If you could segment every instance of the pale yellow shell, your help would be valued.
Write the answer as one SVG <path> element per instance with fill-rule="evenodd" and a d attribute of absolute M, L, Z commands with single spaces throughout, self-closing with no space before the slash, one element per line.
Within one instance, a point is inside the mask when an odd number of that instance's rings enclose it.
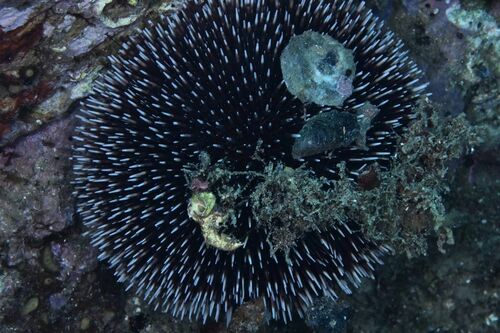
<path fill-rule="evenodd" d="M 195 221 L 201 226 L 201 231 L 207 245 L 226 251 L 233 251 L 242 246 L 244 244 L 233 237 L 223 233 L 220 233 L 220 228 L 228 221 L 229 214 L 218 211 L 215 209 L 216 203 L 216 198 L 214 194 L 210 192 L 197 192 L 191 198 L 188 207 L 188 216 Z"/>

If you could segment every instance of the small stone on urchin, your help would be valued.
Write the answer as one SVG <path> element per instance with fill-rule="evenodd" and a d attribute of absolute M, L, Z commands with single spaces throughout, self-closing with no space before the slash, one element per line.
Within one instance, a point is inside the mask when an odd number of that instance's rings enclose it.
<path fill-rule="evenodd" d="M 352 84 L 356 68 L 352 51 L 346 48 L 332 37 L 312 31 L 307 31 L 300 35 L 293 36 L 284 50 L 280 58 L 283 77 L 289 91 L 305 103 L 313 102 L 319 105 L 340 106 L 352 94 L 353 88 Z"/>
<path fill-rule="evenodd" d="M 292 148 L 292 156 L 296 159 L 317 154 L 328 151 L 332 151 L 338 148 L 347 146 L 357 139 L 360 133 L 359 125 L 356 116 L 348 112 L 330 111 L 315 116 L 308 120 L 299 133 L 299 137 L 296 139 Z"/>

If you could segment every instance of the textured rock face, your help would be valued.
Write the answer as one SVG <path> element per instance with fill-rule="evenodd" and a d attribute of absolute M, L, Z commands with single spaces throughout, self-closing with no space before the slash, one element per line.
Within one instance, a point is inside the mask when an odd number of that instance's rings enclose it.
<path fill-rule="evenodd" d="M 265 319 L 262 305 L 252 304 L 238 310 L 230 327 L 212 324 L 202 328 L 196 323 L 178 322 L 162 313 L 152 312 L 148 305 L 124 291 L 110 273 L 97 264 L 95 252 L 82 234 L 81 224 L 73 218 L 68 156 L 71 144 L 72 118 L 59 119 L 75 109 L 70 106 L 86 95 L 105 61 L 104 57 L 114 52 L 123 37 L 169 8 L 174 1 L 62 0 L 0 1 L 0 326 L 0 332 L 159 332 L 254 332 Z M 500 1 L 451 1 L 379 0 L 366 2 L 409 47 L 411 55 L 425 71 L 431 84 L 432 100 L 441 104 L 440 114 L 466 114 L 471 123 L 483 125 L 485 141 L 465 162 L 457 160 L 458 169 L 450 168 L 449 174 L 455 178 L 455 182 L 442 181 L 451 188 L 451 197 L 446 206 L 455 214 L 446 219 L 454 228 L 455 246 L 445 245 L 445 255 L 432 246 L 427 256 L 408 261 L 404 255 L 392 257 L 383 268 L 377 281 L 348 298 L 353 314 L 348 323 L 355 332 L 407 332 L 440 331 L 499 332 L 498 309 L 500 291 L 498 269 L 500 238 L 498 196 L 500 185 L 498 90 L 498 20 L 500 16 Z M 263 332 L 313 332 L 298 318 L 290 325 L 274 327 L 264 324 Z"/>
<path fill-rule="evenodd" d="M 105 56 L 111 54 L 120 43 L 119 39 L 130 34 L 135 29 L 141 27 L 148 18 L 154 18 L 169 11 L 177 1 L 161 1 L 145 0 L 141 1 L 95 0 L 74 1 L 68 0 L 55 1 L 49 0 L 27 0 L 25 1 L 2 1 L 0 5 L 0 147 L 8 145 L 16 139 L 37 129 L 44 124 L 60 117 L 67 111 L 69 107 L 87 94 L 93 81 L 103 66 Z"/>
<path fill-rule="evenodd" d="M 307 31 L 302 34 L 292 38 L 284 50 L 281 57 L 281 66 L 283 77 L 289 91 L 305 103 L 313 102 L 319 105 L 336 106 L 341 106 L 345 99 L 352 94 L 352 84 L 355 73 L 355 66 L 352 52 L 344 47 L 332 37 L 311 31 Z"/>
<path fill-rule="evenodd" d="M 68 119 L 61 121 L 55 122 L 43 130 L 29 136 L 20 142 L 14 147 L 4 150 L 0 158 L 0 240 L 7 239 L 16 240 L 18 233 L 27 238 L 39 240 L 50 235 L 61 231 L 72 223 L 72 214 L 71 187 L 68 182 L 70 139 L 73 123 Z"/>

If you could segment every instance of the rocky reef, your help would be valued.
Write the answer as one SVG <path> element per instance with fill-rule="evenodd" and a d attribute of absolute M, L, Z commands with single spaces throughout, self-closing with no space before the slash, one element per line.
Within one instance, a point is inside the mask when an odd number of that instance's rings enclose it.
<path fill-rule="evenodd" d="M 71 181 L 71 144 L 79 102 L 88 94 L 96 77 L 110 65 L 105 57 L 117 51 L 122 39 L 161 15 L 168 15 L 183 1 L 153 0 L 87 0 L 83 1 L 7 0 L 0 4 L 0 248 L 0 332 L 13 332 L 257 332 L 495 332 L 499 330 L 498 313 L 500 302 L 499 265 L 500 227 L 498 223 L 500 186 L 499 130 L 500 116 L 499 80 L 500 74 L 500 5 L 497 1 L 442 0 L 373 0 L 366 3 L 406 45 L 411 56 L 424 71 L 431 95 L 420 102 L 416 121 L 400 139 L 403 144 L 389 172 L 373 167 L 365 171 L 354 185 L 347 177 L 341 177 L 333 190 L 343 194 L 332 198 L 337 206 L 348 207 L 341 217 L 357 219 L 363 231 L 372 238 L 390 245 L 395 251 L 378 270 L 374 280 L 363 281 L 362 287 L 333 304 L 320 298 L 304 319 L 299 318 L 287 324 L 268 321 L 261 302 L 255 301 L 239 307 L 228 327 L 217 323 L 200 324 L 172 318 L 151 308 L 124 288 L 97 258 L 97 252 L 90 245 L 81 222 L 75 213 Z M 276 213 L 271 188 L 295 187 L 286 196 L 292 216 L 311 211 L 317 224 L 340 212 L 322 211 L 319 205 L 297 210 L 296 200 L 309 197 L 308 205 L 319 199 L 306 190 L 322 185 L 299 170 L 271 166 L 260 176 L 267 180 L 253 197 L 254 206 L 262 215 L 263 227 L 272 228 L 268 223 Z M 287 222 L 275 229 L 270 240 L 279 252 L 312 226 Z M 222 181 L 231 175 L 221 164 L 207 171 L 213 182 Z M 220 187 L 220 194 L 237 193 L 237 189 Z M 226 202 L 231 203 L 231 195 L 225 195 Z M 369 108 L 362 112 L 377 113 Z"/>

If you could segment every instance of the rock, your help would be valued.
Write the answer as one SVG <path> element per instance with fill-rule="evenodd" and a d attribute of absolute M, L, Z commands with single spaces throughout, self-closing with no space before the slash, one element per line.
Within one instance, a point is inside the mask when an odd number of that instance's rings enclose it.
<path fill-rule="evenodd" d="M 295 159 L 317 154 L 328 151 L 332 151 L 338 148 L 347 146 L 358 138 L 360 131 L 359 125 L 355 115 L 347 112 L 332 111 L 319 114 L 309 119 L 299 133 L 292 148 L 292 154 Z"/>
<path fill-rule="evenodd" d="M 102 67 L 105 56 L 113 53 L 120 43 L 119 38 L 132 34 L 134 30 L 161 12 L 167 13 L 172 10 L 173 1 L 142 1 L 132 2 L 113 0 L 52 1 L 48 0 L 28 0 L 20 2 L 11 1 L 4 6 L 0 5 L 0 147 L 7 146 L 19 138 L 33 132 L 50 121 L 58 118 L 65 113 L 81 98 L 88 94 L 96 75 Z M 31 80 L 25 81 L 21 80 L 20 71 L 28 66 L 36 67 L 36 74 Z M 74 57 L 78 57 L 78 61 L 74 61 Z"/>
<path fill-rule="evenodd" d="M 352 51 L 346 48 L 332 37 L 312 31 L 307 31 L 302 34 L 291 38 L 280 58 L 283 77 L 289 91 L 305 103 L 313 102 L 319 105 L 341 106 L 346 98 L 352 94 L 352 84 L 356 68 Z"/>
<path fill-rule="evenodd" d="M 90 50 L 98 45 L 103 42 L 106 38 L 107 29 L 91 26 L 87 26 L 81 33 L 79 37 L 70 42 L 67 48 L 68 49 L 67 54 L 71 56 L 79 56 L 86 53 Z"/>
<path fill-rule="evenodd" d="M 337 302 L 324 296 L 323 298 L 316 300 L 313 306 L 308 309 L 305 314 L 306 322 L 309 327 L 313 328 L 315 333 L 343 333 L 347 332 L 347 326 L 350 315 L 350 309 L 346 304 Z"/>
<path fill-rule="evenodd" d="M 52 243 L 51 250 L 54 260 L 58 262 L 60 269 L 58 280 L 65 281 L 68 287 L 74 287 L 79 281 L 83 275 L 90 272 L 95 269 L 97 263 L 96 252 L 93 248 L 89 248 L 88 243 L 76 237 L 74 237 L 64 242 L 56 243 Z"/>
<path fill-rule="evenodd" d="M 67 305 L 68 299 L 66 296 L 60 293 L 56 293 L 49 296 L 49 304 L 52 311 L 56 311 L 56 312 L 60 310 L 65 306 Z"/>
<path fill-rule="evenodd" d="M 81 321 L 80 326 L 80 330 L 84 331 L 88 329 L 90 326 L 90 319 L 88 318 L 83 318 Z"/>
<path fill-rule="evenodd" d="M 71 186 L 69 182 L 70 162 L 69 163 L 70 135 L 73 125 L 72 120 L 66 119 L 51 124 L 42 131 L 27 137 L 14 146 L 4 150 L 0 155 L 0 242 L 8 239 L 11 244 L 23 244 L 22 239 L 41 239 L 64 229 L 72 223 L 72 215 Z"/>
<path fill-rule="evenodd" d="M 42 263 L 44 268 L 51 272 L 57 272 L 59 271 L 59 267 L 54 261 L 53 254 L 52 256 L 51 248 L 48 246 L 43 249 L 42 258 Z"/>
<path fill-rule="evenodd" d="M 0 273 L 0 307 L 3 311 L 0 311 L 0 322 L 3 322 L 5 316 L 9 314 L 4 310 L 7 309 L 14 303 L 18 301 L 15 296 L 18 290 L 22 286 L 21 277 L 18 271 L 12 270 L 5 270 Z"/>
<path fill-rule="evenodd" d="M 240 306 L 235 310 L 232 321 L 227 329 L 227 332 L 236 333 L 256 333 L 262 325 L 264 318 L 265 311 L 263 301 L 260 299 L 258 299 L 253 301 L 245 303 Z"/>
<path fill-rule="evenodd" d="M 12 30 L 16 29 L 26 24 L 31 14 L 35 9 L 31 7 L 21 10 L 11 7 L 8 7 L 0 9 L 0 27 L 3 32 L 8 32 Z"/>
<path fill-rule="evenodd" d="M 24 316 L 26 316 L 31 313 L 37 309 L 39 305 L 39 301 L 38 297 L 32 297 L 27 301 L 22 310 L 21 313 Z"/>

